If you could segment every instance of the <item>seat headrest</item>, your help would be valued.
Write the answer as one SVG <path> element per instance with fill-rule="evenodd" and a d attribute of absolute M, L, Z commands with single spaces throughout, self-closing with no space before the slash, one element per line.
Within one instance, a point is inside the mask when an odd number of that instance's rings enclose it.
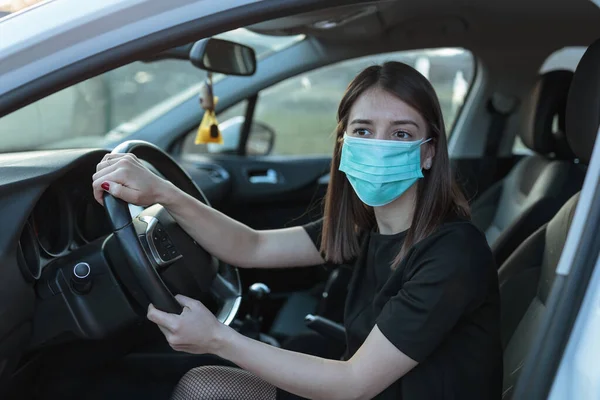
<path fill-rule="evenodd" d="M 539 154 L 545 154 L 562 150 L 557 141 L 565 130 L 565 118 L 567 99 L 570 85 L 574 74 L 567 70 L 554 70 L 541 75 L 536 83 L 526 104 L 526 123 L 520 134 L 521 139 L 527 147 Z M 558 116 L 558 127 L 553 123 Z"/>
<path fill-rule="evenodd" d="M 583 164 L 589 164 L 600 121 L 600 39 L 589 46 L 579 63 L 575 72 L 568 97 L 566 116 L 566 135 L 569 145 L 575 154 Z"/>

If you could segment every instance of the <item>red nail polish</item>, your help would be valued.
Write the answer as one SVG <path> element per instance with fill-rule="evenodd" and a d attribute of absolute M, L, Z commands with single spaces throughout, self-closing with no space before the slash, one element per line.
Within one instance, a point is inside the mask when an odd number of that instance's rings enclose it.
<path fill-rule="evenodd" d="M 101 188 L 106 191 L 107 191 L 111 188 L 110 187 L 108 182 L 104 182 L 101 184 Z"/>

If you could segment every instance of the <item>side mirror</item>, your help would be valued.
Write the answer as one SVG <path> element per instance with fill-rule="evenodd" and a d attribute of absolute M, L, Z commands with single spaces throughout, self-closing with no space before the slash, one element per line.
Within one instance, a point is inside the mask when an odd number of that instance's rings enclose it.
<path fill-rule="evenodd" d="M 275 134 L 274 130 L 269 126 L 261 122 L 254 121 L 252 124 L 246 146 L 246 154 L 250 156 L 262 156 L 270 154 L 274 146 Z M 224 144 L 218 144 L 211 143 L 207 144 L 207 149 L 209 153 L 236 153 L 241 137 L 241 133 L 245 119 L 242 115 L 225 121 L 219 124 Z"/>
<path fill-rule="evenodd" d="M 194 66 L 204 70 L 228 75 L 249 76 L 255 73 L 257 64 L 255 52 L 251 47 L 221 39 L 209 38 L 198 41 L 194 44 L 189 52 L 189 59 Z"/>
<path fill-rule="evenodd" d="M 275 138 L 275 132 L 271 127 L 261 122 L 253 122 L 250 131 L 248 139 L 246 143 L 246 154 L 252 156 L 262 156 L 270 154 L 274 146 Z"/>

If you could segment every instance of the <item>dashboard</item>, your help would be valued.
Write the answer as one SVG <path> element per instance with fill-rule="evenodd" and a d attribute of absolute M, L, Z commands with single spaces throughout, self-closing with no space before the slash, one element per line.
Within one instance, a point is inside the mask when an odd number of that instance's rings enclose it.
<path fill-rule="evenodd" d="M 0 154 L 0 218 L 2 222 L 0 233 L 0 380 L 4 378 L 16 365 L 29 346 L 33 329 L 33 321 L 37 307 L 36 294 L 43 271 L 54 260 L 59 259 L 87 240 L 106 231 L 105 218 L 96 218 L 102 228 L 93 227 L 86 219 L 86 212 L 99 212 L 88 199 L 91 193 L 89 172 L 95 170 L 95 163 L 103 157 L 105 150 L 67 150 L 56 151 Z"/>
<path fill-rule="evenodd" d="M 94 198 L 90 179 L 95 170 L 96 162 L 89 162 L 68 173 L 46 189 L 37 201 L 29 217 L 24 225 L 19 241 L 17 253 L 19 267 L 28 281 L 33 281 L 39 279 L 45 266 L 57 258 L 66 255 L 71 251 L 111 234 L 111 228 L 104 209 Z M 128 205 L 133 218 L 145 208 L 133 205 Z"/>
<path fill-rule="evenodd" d="M 106 151 L 99 149 L 74 149 L 0 154 L 0 284 L 0 385 L 15 370 L 24 354 L 60 339 L 65 333 L 84 338 L 100 338 L 125 326 L 140 315 L 130 293 L 119 284 L 123 261 L 118 258 L 119 251 L 103 252 L 106 247 L 114 246 L 109 222 L 104 209 L 93 197 L 91 178 Z M 216 201 L 227 193 L 228 178 L 225 171 L 215 176 L 213 165 L 185 164 L 192 178 L 202 189 L 211 202 Z M 80 260 L 91 264 L 95 287 L 85 296 L 75 296 L 69 285 L 69 275 Z M 135 217 L 143 208 L 130 205 L 130 214 Z M 107 254 L 116 254 L 116 259 L 109 260 Z"/>
<path fill-rule="evenodd" d="M 62 256 L 74 249 L 107 235 L 111 232 L 103 207 L 95 201 L 91 187 L 91 175 L 95 169 L 88 165 L 83 165 L 75 171 L 71 171 L 64 177 L 47 188 L 39 198 L 24 226 L 19 240 L 18 257 L 19 266 L 29 281 L 39 279 L 42 269 L 55 258 Z"/>

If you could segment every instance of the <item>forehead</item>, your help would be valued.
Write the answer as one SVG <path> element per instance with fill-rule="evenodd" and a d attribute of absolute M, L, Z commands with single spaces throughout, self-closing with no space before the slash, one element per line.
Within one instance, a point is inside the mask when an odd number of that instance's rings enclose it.
<path fill-rule="evenodd" d="M 350 109 L 349 121 L 356 119 L 367 119 L 375 121 L 389 121 L 401 119 L 411 119 L 418 123 L 420 126 L 424 126 L 424 121 L 419 112 L 397 97 L 385 90 L 378 87 L 374 87 L 367 90 L 359 96 Z"/>

